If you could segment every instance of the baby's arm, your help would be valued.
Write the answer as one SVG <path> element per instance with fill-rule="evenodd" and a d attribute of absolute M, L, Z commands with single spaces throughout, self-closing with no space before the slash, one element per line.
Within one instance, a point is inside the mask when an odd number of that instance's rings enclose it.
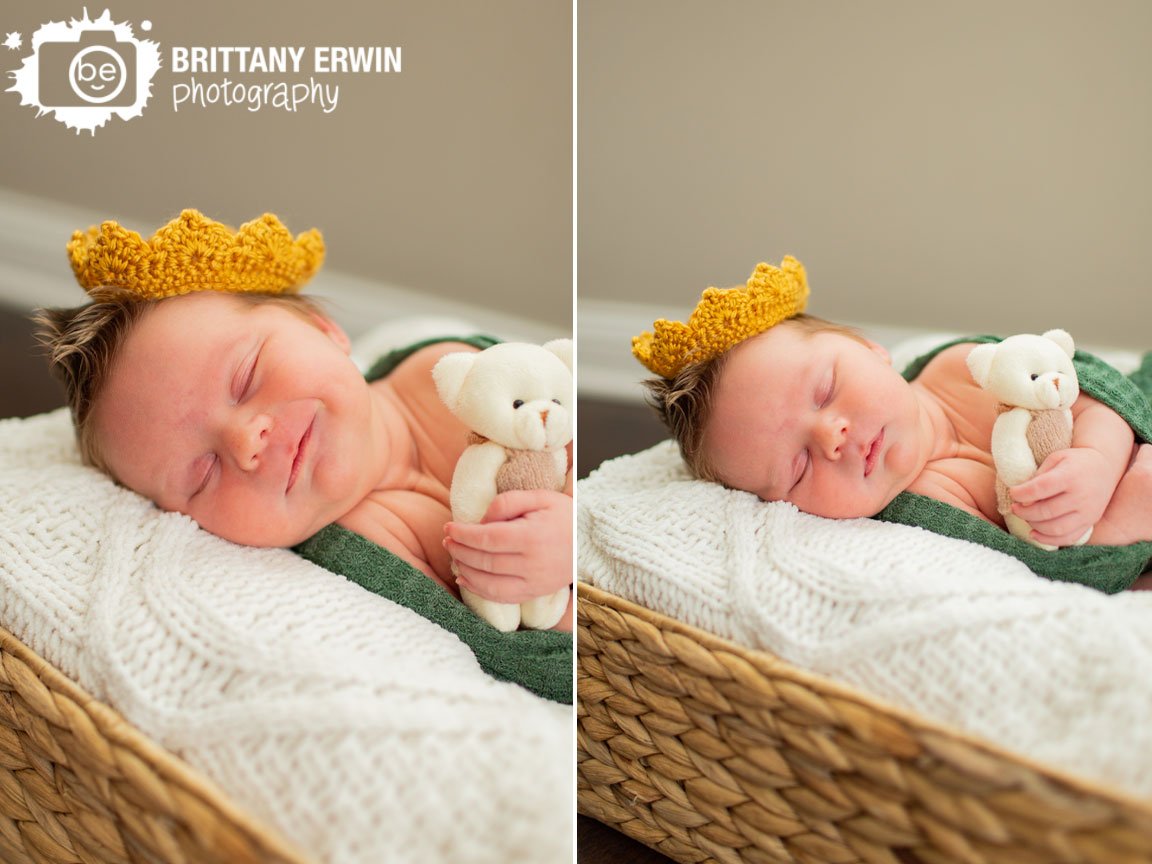
<path fill-rule="evenodd" d="M 1097 525 L 1093 535 L 1093 542 L 1112 545 L 1125 545 L 1142 541 L 1152 541 L 1152 445 L 1145 443 L 1136 448 L 1130 465 L 1121 479 L 1102 519 Z"/>
<path fill-rule="evenodd" d="M 1100 522 L 1131 460 L 1134 438 L 1131 428 L 1114 410 L 1083 393 L 1072 408 L 1074 422 L 1072 447 L 1049 454 L 1033 478 L 1010 489 L 1014 513 L 1033 526 L 1033 537 L 1040 542 L 1054 546 L 1072 545 L 1090 528 Z M 1099 545 L 1109 542 L 1094 532 L 1090 543 Z"/>

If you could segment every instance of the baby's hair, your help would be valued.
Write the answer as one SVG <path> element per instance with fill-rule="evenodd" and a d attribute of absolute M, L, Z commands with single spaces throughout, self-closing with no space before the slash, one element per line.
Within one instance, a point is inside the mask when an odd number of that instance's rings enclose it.
<path fill-rule="evenodd" d="M 113 366 L 118 351 L 128 333 L 144 314 L 158 304 L 173 299 L 145 300 L 130 292 L 119 289 L 104 289 L 92 292 L 93 302 L 75 308 L 45 308 L 35 311 L 32 320 L 37 325 L 36 340 L 47 350 L 51 372 L 64 386 L 83 463 L 111 474 L 101 452 L 91 420 L 93 408 Z M 315 298 L 302 295 L 240 293 L 228 295 L 247 305 L 272 304 L 282 306 L 303 316 L 326 315 L 322 306 Z"/>
<path fill-rule="evenodd" d="M 644 380 L 647 401 L 656 411 L 678 445 L 682 456 L 692 474 L 699 479 L 721 483 L 703 446 L 704 434 L 710 415 L 715 388 L 729 352 L 725 353 L 701 363 L 687 365 L 672 379 L 660 377 Z M 835 333 L 862 342 L 866 340 L 857 330 L 802 313 L 794 316 L 781 323 L 798 325 L 807 336 L 823 332 Z"/>

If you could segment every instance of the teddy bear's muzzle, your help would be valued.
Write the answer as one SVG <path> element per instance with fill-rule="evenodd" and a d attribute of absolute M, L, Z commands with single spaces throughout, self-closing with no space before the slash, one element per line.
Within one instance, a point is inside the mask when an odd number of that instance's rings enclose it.
<path fill-rule="evenodd" d="M 1035 394 L 1039 403 L 1045 408 L 1054 409 L 1061 409 L 1069 407 L 1075 399 L 1077 389 L 1067 377 L 1060 373 L 1048 373 L 1038 377 L 1035 382 Z"/>
<path fill-rule="evenodd" d="M 516 417 L 516 434 L 518 446 L 528 449 L 554 449 L 565 444 L 568 436 L 568 415 L 565 408 L 550 401 L 540 400 L 522 406 Z"/>

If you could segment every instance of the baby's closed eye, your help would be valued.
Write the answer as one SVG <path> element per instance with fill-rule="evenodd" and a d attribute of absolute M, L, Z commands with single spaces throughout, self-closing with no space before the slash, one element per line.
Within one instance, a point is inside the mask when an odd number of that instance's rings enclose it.
<path fill-rule="evenodd" d="M 260 356 L 259 345 L 245 357 L 239 366 L 233 380 L 232 391 L 233 401 L 236 405 L 241 402 L 249 395 L 255 376 L 257 366 Z"/>

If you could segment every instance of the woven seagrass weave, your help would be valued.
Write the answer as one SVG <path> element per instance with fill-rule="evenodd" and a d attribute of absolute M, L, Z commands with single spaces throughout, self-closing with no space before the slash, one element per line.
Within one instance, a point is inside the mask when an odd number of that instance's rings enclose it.
<path fill-rule="evenodd" d="M 1090 785 L 885 704 L 850 687 L 813 675 L 765 652 L 746 649 L 582 583 L 578 587 L 578 809 L 680 862 L 821 862 L 1013 864 L 1123 864 L 1152 861 L 1152 803 Z"/>
<path fill-rule="evenodd" d="M 186 764 L 148 740 L 110 708 L 91 697 L 7 631 L 0 628 L 0 860 L 8 864 L 62 864 L 68 862 L 187 862 L 191 864 L 241 864 L 271 862 L 303 864 L 308 861 L 281 839 L 230 804 L 215 787 Z"/>

